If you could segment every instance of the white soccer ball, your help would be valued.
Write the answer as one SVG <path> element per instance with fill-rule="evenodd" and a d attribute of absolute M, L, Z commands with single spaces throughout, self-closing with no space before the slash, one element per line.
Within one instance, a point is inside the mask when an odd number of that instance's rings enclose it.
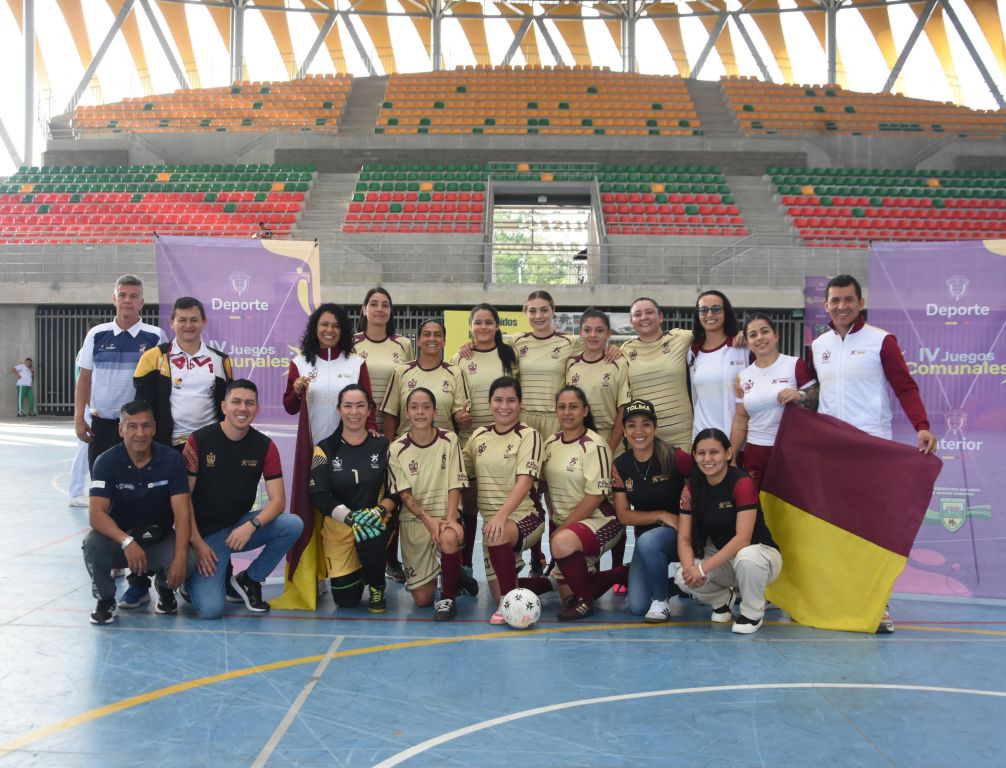
<path fill-rule="evenodd" d="M 530 590 L 523 588 L 517 588 L 507 593 L 504 597 L 502 603 L 502 613 L 508 625 L 516 629 L 526 629 L 530 627 L 539 619 L 541 612 L 541 604 L 538 596 Z"/>

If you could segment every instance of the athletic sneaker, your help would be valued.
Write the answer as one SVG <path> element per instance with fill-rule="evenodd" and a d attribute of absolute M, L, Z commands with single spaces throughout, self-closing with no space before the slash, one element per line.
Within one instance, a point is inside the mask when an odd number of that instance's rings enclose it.
<path fill-rule="evenodd" d="M 479 592 L 479 585 L 476 579 L 472 576 L 470 568 L 462 567 L 459 573 L 457 591 L 457 595 L 477 596 Z"/>
<path fill-rule="evenodd" d="M 503 613 L 502 598 L 496 611 L 492 615 L 489 623 L 492 625 L 503 625 L 507 623 Z"/>
<path fill-rule="evenodd" d="M 437 621 L 449 621 L 455 618 L 457 613 L 457 609 L 455 601 L 449 598 L 445 598 L 436 602 L 434 609 L 434 619 Z"/>
<path fill-rule="evenodd" d="M 752 634 L 756 632 L 761 628 L 763 621 L 761 618 L 754 620 L 747 617 L 742 613 L 740 613 L 732 626 L 732 632 L 739 634 Z"/>
<path fill-rule="evenodd" d="M 87 496 L 79 495 L 70 498 L 68 504 L 69 507 L 80 508 L 87 508 L 89 504 Z"/>
<path fill-rule="evenodd" d="M 150 601 L 149 586 L 141 584 L 130 584 L 126 591 L 118 603 L 118 607 L 126 609 L 135 609 Z"/>
<path fill-rule="evenodd" d="M 530 570 L 530 576 L 543 576 L 545 569 L 547 566 L 547 562 L 543 554 L 540 558 L 535 558 L 533 554 L 531 555 Z"/>
<path fill-rule="evenodd" d="M 730 623 L 733 619 L 730 605 L 729 603 L 725 605 L 714 607 L 711 616 L 711 621 L 715 623 Z"/>
<path fill-rule="evenodd" d="M 886 605 L 875 634 L 892 634 L 895 630 L 895 626 L 890 614 L 889 609 Z"/>
<path fill-rule="evenodd" d="M 386 565 L 386 577 L 391 580 L 397 583 L 406 583 L 406 576 L 401 562 L 388 562 Z"/>
<path fill-rule="evenodd" d="M 158 600 L 155 606 L 155 614 L 175 615 L 178 611 L 178 605 L 174 590 L 166 586 L 154 585 L 158 595 Z"/>
<path fill-rule="evenodd" d="M 575 595 L 571 595 L 564 608 L 560 610 L 557 617 L 561 621 L 570 621 L 582 619 L 593 615 L 593 611 L 592 604 Z"/>
<path fill-rule="evenodd" d="M 261 590 L 261 586 L 258 582 L 252 581 L 245 570 L 239 574 L 232 576 L 230 582 L 234 588 L 238 595 L 240 595 L 247 609 L 253 612 L 268 612 L 270 608 L 269 604 L 262 599 Z"/>
<path fill-rule="evenodd" d="M 387 611 L 387 602 L 385 596 L 385 590 L 372 587 L 370 587 L 370 597 L 368 605 L 368 611 L 372 613 L 382 613 Z"/>
<path fill-rule="evenodd" d="M 628 593 L 628 589 L 627 584 L 617 583 L 612 586 L 612 593 L 616 595 L 625 595 Z"/>
<path fill-rule="evenodd" d="M 230 582 L 231 578 L 233 575 L 233 566 L 229 559 L 228 561 L 225 580 L 226 588 L 225 586 L 226 602 L 233 603 L 242 603 L 243 601 L 241 596 L 233 587 Z"/>
<path fill-rule="evenodd" d="M 654 624 L 659 623 L 663 623 L 669 620 L 671 614 L 666 600 L 653 600 L 647 612 L 644 617 L 645 622 Z"/>
<path fill-rule="evenodd" d="M 115 621 L 117 610 L 116 602 L 114 598 L 104 600 L 99 599 L 95 609 L 90 615 L 90 622 L 94 624 L 109 624 Z"/>

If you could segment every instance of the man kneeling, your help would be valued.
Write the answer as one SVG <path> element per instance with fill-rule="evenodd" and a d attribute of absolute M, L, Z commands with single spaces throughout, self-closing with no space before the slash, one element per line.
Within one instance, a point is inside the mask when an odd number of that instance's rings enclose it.
<path fill-rule="evenodd" d="M 272 440 L 251 426 L 259 410 L 257 387 L 248 379 L 238 379 L 227 383 L 223 404 L 224 421 L 197 430 L 190 436 L 183 453 L 189 476 L 194 517 L 191 535 L 193 558 L 186 586 L 189 598 L 201 618 L 213 619 L 221 617 L 225 602 L 226 563 L 231 553 L 265 547 L 245 572 L 231 576 L 230 582 L 251 612 L 266 612 L 270 607 L 261 596 L 261 585 L 302 533 L 303 523 L 299 517 L 285 514 L 285 494 L 279 453 Z M 268 501 L 259 512 L 254 510 L 259 484 L 264 477 Z"/>
<path fill-rule="evenodd" d="M 84 540 L 82 548 L 97 604 L 89 619 L 95 624 L 109 624 L 116 618 L 115 582 L 111 570 L 128 567 L 136 574 L 154 573 L 158 599 L 155 610 L 159 614 L 173 614 L 178 612 L 174 589 L 182 583 L 186 572 L 186 557 L 190 526 L 189 489 L 181 456 L 173 449 L 153 442 L 156 427 L 151 405 L 144 401 L 131 401 L 121 407 L 117 430 L 124 441 L 102 453 L 94 463 L 89 502 L 89 521 L 92 528 Z"/>

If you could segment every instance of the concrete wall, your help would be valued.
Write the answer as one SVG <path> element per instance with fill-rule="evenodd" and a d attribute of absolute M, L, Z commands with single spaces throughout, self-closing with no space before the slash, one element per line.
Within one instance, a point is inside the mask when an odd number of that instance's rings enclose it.
<path fill-rule="evenodd" d="M 35 317 L 35 304 L 17 304 L 1 303 L 0 308 L 0 328 L 4 328 L 4 333 L 0 335 L 0 363 L 3 385 L 0 389 L 0 418 L 7 418 L 16 416 L 16 380 L 9 370 L 23 361 L 26 356 L 37 360 Z M 36 400 L 38 405 L 38 390 L 36 386 Z"/>

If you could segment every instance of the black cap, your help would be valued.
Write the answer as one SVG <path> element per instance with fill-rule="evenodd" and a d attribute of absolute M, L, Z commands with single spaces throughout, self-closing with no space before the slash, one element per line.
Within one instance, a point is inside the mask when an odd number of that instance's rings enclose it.
<path fill-rule="evenodd" d="M 645 416 L 655 424 L 657 423 L 657 419 L 655 409 L 653 405 L 650 401 L 639 399 L 635 399 L 626 405 L 623 411 L 622 418 L 623 425 L 631 416 Z"/>

